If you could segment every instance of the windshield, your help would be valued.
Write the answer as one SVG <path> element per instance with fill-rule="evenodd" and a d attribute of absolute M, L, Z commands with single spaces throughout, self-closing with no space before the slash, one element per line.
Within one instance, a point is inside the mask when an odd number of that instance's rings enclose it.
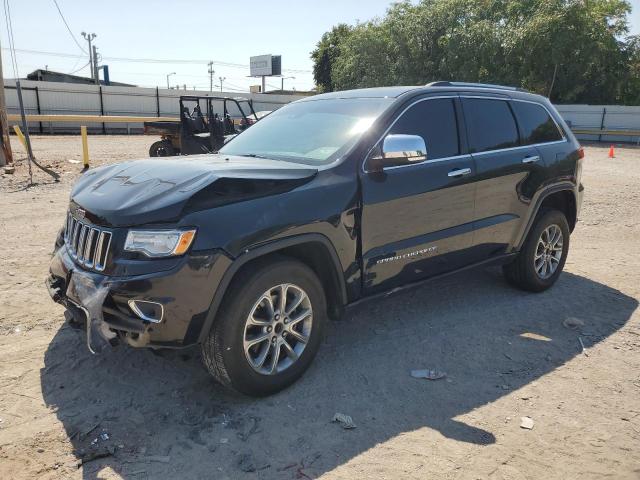
<path fill-rule="evenodd" d="M 385 98 L 314 100 L 288 104 L 264 118 L 231 141 L 221 149 L 220 153 L 232 155 L 263 157 L 294 161 L 312 165 L 322 165 L 330 163 L 349 150 L 382 112 L 393 100 Z"/>

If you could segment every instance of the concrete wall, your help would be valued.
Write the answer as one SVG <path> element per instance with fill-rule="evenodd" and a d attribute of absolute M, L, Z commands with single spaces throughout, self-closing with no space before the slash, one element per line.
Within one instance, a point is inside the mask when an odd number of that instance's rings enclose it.
<path fill-rule="evenodd" d="M 187 90 L 176 90 L 130 87 L 103 86 L 101 95 L 99 86 L 22 80 L 21 84 L 26 113 L 33 114 L 71 114 L 112 115 L 158 116 L 158 105 L 161 116 L 178 116 L 179 105 L 178 100 L 181 95 L 218 95 L 230 97 L 241 97 L 253 100 L 255 111 L 274 110 L 285 104 L 303 97 L 299 95 L 279 95 L 230 92 L 215 92 Z M 67 123 L 43 123 L 31 122 L 29 126 L 31 132 L 56 133 L 79 132 L 79 124 Z M 19 113 L 17 95 L 14 81 L 5 79 L 5 93 L 8 113 Z M 130 132 L 141 132 L 142 124 L 137 124 L 105 124 L 107 133 Z M 102 124 L 87 124 L 89 131 L 102 132 Z"/>

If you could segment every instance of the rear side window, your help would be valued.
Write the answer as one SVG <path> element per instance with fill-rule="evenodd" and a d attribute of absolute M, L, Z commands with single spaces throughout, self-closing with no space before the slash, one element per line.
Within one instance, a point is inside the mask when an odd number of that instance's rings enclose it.
<path fill-rule="evenodd" d="M 427 159 L 435 159 L 459 155 L 459 147 L 457 125 L 453 99 L 434 99 L 419 102 L 408 109 L 396 122 L 390 130 L 389 134 L 400 134 L 419 135 L 424 139 L 427 149 Z"/>
<path fill-rule="evenodd" d="M 471 152 L 480 152 L 508 148 L 518 146 L 518 132 L 514 117 L 507 102 L 502 100 L 466 98 L 463 102 L 465 118 L 468 132 Z"/>
<path fill-rule="evenodd" d="M 523 141 L 525 145 L 557 141 L 563 138 L 557 126 L 545 108 L 539 105 L 533 103 L 514 101 L 512 105 L 520 127 Z"/>

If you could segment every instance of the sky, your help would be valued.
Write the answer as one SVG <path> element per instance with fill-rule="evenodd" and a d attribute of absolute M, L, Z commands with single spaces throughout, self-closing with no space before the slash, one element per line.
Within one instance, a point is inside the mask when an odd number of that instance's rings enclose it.
<path fill-rule="evenodd" d="M 392 0 L 246 0 L 242 2 L 211 0 L 113 0 L 89 3 L 85 0 L 56 0 L 73 35 L 67 29 L 58 11 L 54 0 L 9 0 L 18 67 L 20 78 L 40 67 L 89 77 L 88 57 L 81 49 L 87 50 L 87 44 L 81 35 L 82 31 L 96 33 L 95 43 L 104 64 L 109 64 L 110 80 L 151 87 L 167 87 L 166 75 L 171 73 L 169 85 L 209 90 L 208 60 L 214 62 L 214 88 L 219 89 L 221 76 L 224 91 L 247 91 L 249 86 L 259 83 L 259 79 L 249 78 L 249 56 L 265 54 L 282 55 L 283 77 L 296 77 L 284 79 L 285 89 L 309 90 L 313 87 L 311 52 L 324 32 L 340 22 L 352 24 L 383 15 Z M 5 16 L 2 12 L 2 53 L 4 78 L 14 77 L 9 56 Z M 633 11 L 630 18 L 632 34 L 640 34 L 640 0 L 631 0 Z M 281 88 L 281 78 L 267 78 L 267 90 Z"/>

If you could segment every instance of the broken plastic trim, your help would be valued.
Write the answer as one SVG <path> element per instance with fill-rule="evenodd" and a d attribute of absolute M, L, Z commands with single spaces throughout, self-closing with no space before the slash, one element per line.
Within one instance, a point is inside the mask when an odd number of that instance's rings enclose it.
<path fill-rule="evenodd" d="M 102 307 L 107 294 L 109 291 L 108 282 L 103 279 L 96 280 L 80 271 L 74 271 L 68 286 L 68 292 L 81 303 L 76 306 L 85 313 L 87 330 L 87 347 L 92 354 L 96 354 L 101 353 L 104 348 L 110 345 L 109 340 L 115 338 L 116 333 L 111 331 L 108 326 L 104 321 Z"/>

